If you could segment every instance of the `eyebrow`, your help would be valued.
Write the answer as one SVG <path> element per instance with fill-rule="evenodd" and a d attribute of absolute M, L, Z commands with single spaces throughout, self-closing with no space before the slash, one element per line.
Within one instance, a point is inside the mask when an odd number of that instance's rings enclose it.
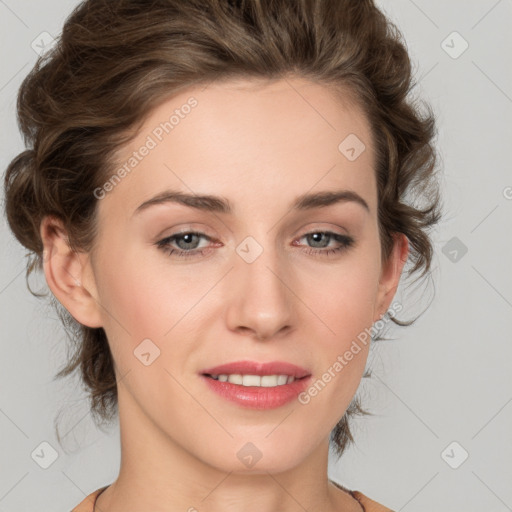
<path fill-rule="evenodd" d="M 180 191 L 167 190 L 140 204 L 135 210 L 133 215 L 137 214 L 145 210 L 154 205 L 169 203 L 178 203 L 193 208 L 205 211 L 228 214 L 232 214 L 234 209 L 229 200 L 221 196 L 188 194 Z M 360 205 L 369 213 L 370 209 L 366 201 L 358 194 L 354 191 L 350 190 L 338 190 L 336 191 L 326 191 L 301 195 L 296 198 L 294 202 L 290 205 L 290 209 L 302 211 L 318 208 L 324 208 L 340 202 L 354 202 Z"/>

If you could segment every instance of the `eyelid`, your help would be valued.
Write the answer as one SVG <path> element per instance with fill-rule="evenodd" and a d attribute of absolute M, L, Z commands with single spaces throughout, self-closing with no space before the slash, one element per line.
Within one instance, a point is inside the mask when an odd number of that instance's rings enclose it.
<path fill-rule="evenodd" d="M 340 229 L 340 226 L 335 225 L 326 226 L 324 222 L 322 226 L 316 225 L 312 226 L 311 227 L 309 223 L 307 227 L 303 227 L 296 231 L 292 237 L 289 245 L 293 247 L 308 247 L 308 246 L 305 240 L 306 237 L 316 233 L 324 233 L 332 238 L 337 237 L 341 237 L 345 239 L 354 238 L 345 230 Z"/>
<path fill-rule="evenodd" d="M 162 239 L 180 235 L 187 233 L 194 233 L 203 236 L 211 241 L 219 241 L 217 236 L 212 233 L 204 224 L 196 223 L 191 223 L 179 228 L 170 227 L 164 230 L 156 237 L 157 241 Z M 322 232 L 330 232 L 337 235 L 350 237 L 351 236 L 348 229 L 333 223 L 327 223 L 323 222 L 313 223 L 309 222 L 308 226 L 312 224 L 322 224 L 325 226 L 315 226 L 308 228 L 302 227 L 297 230 L 292 237 L 294 240 L 313 233 Z M 163 234 L 169 231 L 172 231 L 167 235 Z M 328 227 L 325 227 L 326 223 Z"/>
<path fill-rule="evenodd" d="M 187 233 L 199 233 L 210 238 L 210 239 L 214 239 L 215 235 L 206 227 L 203 225 L 195 225 L 198 223 L 190 223 L 192 224 L 187 224 L 183 227 L 175 228 L 177 227 L 172 226 L 160 231 L 158 235 L 155 236 L 156 240 L 159 240 L 163 238 L 168 238 L 174 236 L 181 235 Z"/>

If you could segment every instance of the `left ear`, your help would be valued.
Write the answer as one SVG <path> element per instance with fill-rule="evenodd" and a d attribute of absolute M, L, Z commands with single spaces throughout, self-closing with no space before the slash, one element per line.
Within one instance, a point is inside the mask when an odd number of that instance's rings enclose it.
<path fill-rule="evenodd" d="M 407 260 L 409 251 L 409 242 L 405 234 L 397 232 L 393 234 L 394 244 L 387 262 L 383 262 L 381 274 L 379 281 L 378 292 L 376 303 L 376 309 L 374 312 L 374 322 L 376 322 L 388 309 L 397 290 L 403 268 Z"/>

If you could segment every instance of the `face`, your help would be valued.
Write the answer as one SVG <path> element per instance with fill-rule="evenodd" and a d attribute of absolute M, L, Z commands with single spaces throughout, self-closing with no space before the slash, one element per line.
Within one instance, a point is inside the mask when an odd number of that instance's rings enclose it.
<path fill-rule="evenodd" d="M 397 285 L 405 254 L 404 246 L 394 251 L 388 267 L 381 261 L 374 156 L 369 126 L 359 109 L 348 100 L 341 102 L 324 86 L 296 79 L 276 82 L 232 81 L 188 90 L 163 103 L 151 113 L 136 138 L 118 153 L 119 168 L 128 163 L 123 177 L 98 191 L 98 235 L 95 248 L 81 263 L 81 283 L 92 296 L 88 306 L 67 302 L 66 307 L 83 324 L 105 328 L 115 362 L 122 415 L 159 432 L 159 438 L 184 450 L 202 462 L 225 471 L 249 471 L 240 460 L 240 448 L 262 454 L 253 471 L 282 471 L 300 464 L 325 440 L 352 400 L 364 371 L 370 340 L 349 360 L 343 356 L 388 308 Z M 306 370 L 301 396 L 281 403 L 283 395 L 267 388 L 269 401 L 250 402 L 242 393 L 236 402 L 214 391 L 203 370 L 235 361 L 287 362 Z M 216 196 L 218 201 L 196 201 L 196 207 L 172 200 L 141 204 L 170 191 L 195 196 Z M 298 201 L 306 195 L 343 192 L 352 193 L 336 201 Z M 320 380 L 316 393 L 311 387 Z"/>

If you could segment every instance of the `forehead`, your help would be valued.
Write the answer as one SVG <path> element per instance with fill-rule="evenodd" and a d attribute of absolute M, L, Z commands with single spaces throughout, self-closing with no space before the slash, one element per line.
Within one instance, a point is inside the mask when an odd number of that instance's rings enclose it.
<path fill-rule="evenodd" d="M 117 152 L 117 169 L 125 166 L 125 176 L 109 195 L 109 202 L 120 201 L 124 207 L 133 210 L 143 201 L 167 188 L 182 190 L 187 193 L 233 195 L 245 202 L 267 195 L 270 202 L 286 194 L 294 197 L 310 190 L 342 187 L 356 189 L 361 195 L 365 190 L 368 203 L 375 199 L 373 148 L 370 128 L 364 115 L 350 95 L 336 94 L 326 86 L 296 78 L 271 81 L 244 79 L 216 82 L 187 89 L 161 102 L 148 116 L 135 138 Z"/>

